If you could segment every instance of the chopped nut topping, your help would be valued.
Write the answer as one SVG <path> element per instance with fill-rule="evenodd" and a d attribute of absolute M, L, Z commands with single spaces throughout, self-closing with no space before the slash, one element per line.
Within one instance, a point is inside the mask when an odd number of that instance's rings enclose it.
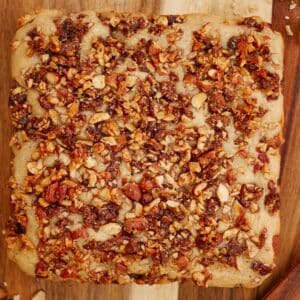
<path fill-rule="evenodd" d="M 79 109 L 79 103 L 77 102 L 75 102 L 71 104 L 69 108 L 68 115 L 71 119 L 72 118 L 78 113 Z"/>
<path fill-rule="evenodd" d="M 271 267 L 263 264 L 262 262 L 258 261 L 254 261 L 251 266 L 253 270 L 257 271 L 259 274 L 263 276 L 269 274 L 267 273 L 271 273 L 272 269 Z"/>
<path fill-rule="evenodd" d="M 50 119 L 51 119 L 54 125 L 59 125 L 60 123 L 60 119 L 59 115 L 56 110 L 52 109 L 50 109 L 49 112 Z"/>
<path fill-rule="evenodd" d="M 13 175 L 10 181 L 13 216 L 7 224 L 8 245 L 16 243 L 22 251 L 34 245 L 38 260 L 34 271 L 37 276 L 52 279 L 71 279 L 104 283 L 125 283 L 134 281 L 143 285 L 191 277 L 201 286 L 210 285 L 216 263 L 237 269 L 241 267 L 240 261 L 250 261 L 247 265 L 261 276 L 267 275 L 273 267 L 260 260 L 260 250 L 272 246 L 278 248 L 275 229 L 265 225 L 257 229 L 253 222 L 259 221 L 264 211 L 275 219 L 280 206 L 279 188 L 271 168 L 274 156 L 278 157 L 282 139 L 280 129 L 281 123 L 269 108 L 281 104 L 277 101 L 281 93 L 281 77 L 268 25 L 257 18 L 252 17 L 221 23 L 224 28 L 239 21 L 239 33 L 225 40 L 216 30 L 222 21 L 199 22 L 199 28 L 189 29 L 184 23 L 192 17 L 176 16 L 146 16 L 141 14 L 85 13 L 65 17 L 55 16 L 53 23 L 56 29 L 47 34 L 42 26 L 31 27 L 24 40 L 15 41 L 11 48 L 20 50 L 25 42 L 28 58 L 40 63 L 28 67 L 21 75 L 25 85 L 13 83 L 9 99 L 14 133 L 11 142 L 15 155 Z M 18 161 L 20 156 L 24 157 L 25 170 L 21 170 Z M 191 47 L 182 47 L 187 42 Z"/>
<path fill-rule="evenodd" d="M 32 174 L 36 174 L 42 170 L 43 169 L 43 165 L 41 160 L 36 161 L 27 163 L 27 167 L 28 171 Z"/>
<path fill-rule="evenodd" d="M 229 191 L 227 187 L 223 184 L 219 184 L 218 188 L 217 189 L 217 195 L 219 199 L 222 203 L 227 202 L 229 199 Z"/>
<path fill-rule="evenodd" d="M 140 188 L 137 184 L 133 183 L 127 183 L 124 187 L 124 192 L 126 196 L 132 200 L 137 201 L 139 201 L 140 200 L 142 195 L 141 192 Z"/>
<path fill-rule="evenodd" d="M 157 19 L 157 23 L 162 25 L 167 26 L 168 24 L 168 20 L 167 16 L 161 16 Z"/>
<path fill-rule="evenodd" d="M 110 117 L 111 116 L 107 113 L 96 113 L 90 118 L 89 123 L 91 124 L 95 124 L 101 122 L 102 122 L 109 119 Z"/>
<path fill-rule="evenodd" d="M 103 89 L 105 86 L 105 76 L 103 75 L 98 75 L 92 78 L 92 83 L 95 88 L 99 89 Z"/>
<path fill-rule="evenodd" d="M 175 208 L 179 206 L 179 203 L 175 201 L 169 200 L 165 203 L 170 207 Z"/>
<path fill-rule="evenodd" d="M 207 95 L 204 93 L 200 93 L 198 94 L 197 94 L 192 97 L 192 101 L 191 102 L 194 107 L 198 109 L 202 106 L 207 98 Z"/>
<path fill-rule="evenodd" d="M 148 226 L 148 222 L 146 218 L 142 217 L 137 218 L 129 219 L 125 220 L 124 225 L 124 230 L 129 233 L 137 231 L 143 231 L 147 230 Z"/>
<path fill-rule="evenodd" d="M 196 186 L 194 190 L 194 194 L 197 196 L 199 196 L 203 190 L 207 187 L 207 183 L 205 182 L 203 183 L 201 183 L 197 185 Z"/>
<path fill-rule="evenodd" d="M 59 79 L 57 75 L 56 74 L 52 72 L 48 72 L 46 75 L 46 77 L 47 81 L 51 84 L 55 84 L 57 83 Z"/>

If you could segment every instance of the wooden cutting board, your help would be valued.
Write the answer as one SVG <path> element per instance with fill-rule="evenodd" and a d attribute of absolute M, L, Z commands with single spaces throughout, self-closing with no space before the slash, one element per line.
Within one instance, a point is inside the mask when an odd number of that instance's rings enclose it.
<path fill-rule="evenodd" d="M 271 290 L 264 298 L 264 300 L 280 300 L 295 299 L 300 298 L 300 264 L 299 264 L 291 270 L 288 274 L 288 275 L 283 278 L 274 289 Z"/>
<path fill-rule="evenodd" d="M 277 279 L 293 264 L 300 261 L 300 229 L 299 225 L 300 209 L 298 202 L 300 195 L 300 131 L 295 129 L 300 125 L 300 95 L 297 88 L 300 84 L 299 67 L 299 24 L 296 17 L 298 10 L 288 11 L 289 1 L 275 0 L 273 7 L 273 28 L 282 32 L 285 39 L 286 49 L 284 83 L 284 89 L 286 113 L 286 141 L 283 151 L 281 183 L 282 189 L 282 218 L 281 245 L 280 254 L 277 260 L 277 268 L 271 278 L 266 281 L 260 288 L 250 290 L 241 288 L 230 289 L 214 288 L 200 288 L 189 282 L 180 285 L 176 284 L 157 286 L 142 286 L 130 285 L 122 286 L 114 285 L 102 286 L 91 284 L 79 284 L 71 282 L 57 283 L 31 278 L 22 274 L 15 265 L 7 260 L 4 239 L 0 235 L 0 283 L 7 282 L 9 294 L 19 294 L 22 300 L 28 300 L 39 289 L 45 290 L 48 300 L 64 299 L 81 300 L 89 299 L 110 300 L 144 300 L 148 299 L 162 300 L 231 299 L 260 299 L 273 286 Z M 272 0 L 266 0 L 143 0 L 56 0 L 0 0 L 0 40 L 0 80 L 1 84 L 0 95 L 0 115 L 0 187 L 1 191 L 0 220 L 0 229 L 3 229 L 9 211 L 8 204 L 9 194 L 6 182 L 9 176 L 9 152 L 8 143 L 11 130 L 9 123 L 9 115 L 7 102 L 9 90 L 9 43 L 13 35 L 17 18 L 38 8 L 60 8 L 69 11 L 77 11 L 87 9 L 123 11 L 140 11 L 150 13 L 185 13 L 198 12 L 230 15 L 239 14 L 244 16 L 251 15 L 258 15 L 271 23 L 272 13 Z M 286 37 L 284 26 L 288 21 L 294 31 L 294 37 Z M 289 21 L 284 19 L 285 14 L 292 17 Z"/>

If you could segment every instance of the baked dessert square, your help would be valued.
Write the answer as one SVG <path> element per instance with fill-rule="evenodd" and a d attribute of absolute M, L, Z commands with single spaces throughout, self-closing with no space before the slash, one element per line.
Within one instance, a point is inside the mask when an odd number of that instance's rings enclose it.
<path fill-rule="evenodd" d="M 198 14 L 186 15 L 153 16 L 140 14 L 97 13 L 92 11 L 70 14 L 55 10 L 43 10 L 21 19 L 11 47 L 11 71 L 13 82 L 9 101 L 14 132 L 10 144 L 14 155 L 10 182 L 12 213 L 7 225 L 8 254 L 27 274 L 54 280 L 68 279 L 101 283 L 128 283 L 151 284 L 192 279 L 200 286 L 257 286 L 271 273 L 278 245 L 280 200 L 277 182 L 280 170 L 280 146 L 282 142 L 283 102 L 281 91 L 283 45 L 281 36 L 258 18 L 228 18 Z"/>

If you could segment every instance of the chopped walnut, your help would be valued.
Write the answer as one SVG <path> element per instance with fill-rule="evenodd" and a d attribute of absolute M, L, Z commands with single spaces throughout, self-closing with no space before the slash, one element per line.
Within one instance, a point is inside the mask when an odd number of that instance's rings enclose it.
<path fill-rule="evenodd" d="M 127 183 L 124 187 L 124 192 L 126 196 L 132 200 L 137 201 L 139 201 L 140 200 L 142 196 L 140 187 L 135 183 Z"/>
<path fill-rule="evenodd" d="M 228 188 L 223 184 L 219 184 L 218 188 L 217 189 L 217 195 L 219 199 L 222 203 L 227 202 L 229 200 L 229 196 L 230 196 Z"/>
<path fill-rule="evenodd" d="M 268 274 L 269 273 L 271 273 L 272 269 L 271 267 L 266 265 L 259 261 L 253 261 L 252 265 L 251 266 L 253 270 L 258 272 L 260 275 L 264 276 Z"/>
<path fill-rule="evenodd" d="M 90 118 L 89 123 L 94 124 L 101 122 L 102 122 L 109 119 L 110 117 L 111 116 L 107 113 L 96 113 Z"/>
<path fill-rule="evenodd" d="M 194 107 L 198 109 L 201 107 L 207 98 L 207 95 L 204 93 L 201 93 L 194 95 L 192 98 L 191 102 Z"/>
<path fill-rule="evenodd" d="M 103 89 L 105 86 L 105 76 L 103 75 L 98 75 L 92 78 L 92 83 L 95 88 L 99 89 Z"/>

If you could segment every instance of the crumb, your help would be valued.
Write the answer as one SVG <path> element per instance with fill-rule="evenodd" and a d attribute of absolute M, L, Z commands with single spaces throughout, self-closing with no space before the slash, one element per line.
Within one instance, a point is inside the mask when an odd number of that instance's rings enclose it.
<path fill-rule="evenodd" d="M 17 295 L 13 295 L 12 299 L 15 300 L 21 300 L 20 296 L 18 293 Z"/>
<path fill-rule="evenodd" d="M 297 4 L 293 1 L 291 1 L 291 3 L 289 5 L 289 9 L 292 10 L 296 8 Z"/>
<path fill-rule="evenodd" d="M 5 235 L 6 234 L 6 230 L 3 229 L 1 232 L 2 235 Z"/>
<path fill-rule="evenodd" d="M 8 285 L 6 281 L 4 281 L 3 284 L 4 287 L 7 287 Z"/>
<path fill-rule="evenodd" d="M 46 294 L 43 290 L 39 290 L 39 291 L 35 293 L 35 294 L 32 298 L 32 300 L 45 300 L 46 298 Z"/>
<path fill-rule="evenodd" d="M 284 20 L 289 20 L 290 18 L 290 17 L 286 15 L 284 18 L 286 19 Z"/>
<path fill-rule="evenodd" d="M 288 36 L 293 36 L 293 32 L 290 26 L 291 25 L 286 25 L 285 28 L 286 32 Z"/>

